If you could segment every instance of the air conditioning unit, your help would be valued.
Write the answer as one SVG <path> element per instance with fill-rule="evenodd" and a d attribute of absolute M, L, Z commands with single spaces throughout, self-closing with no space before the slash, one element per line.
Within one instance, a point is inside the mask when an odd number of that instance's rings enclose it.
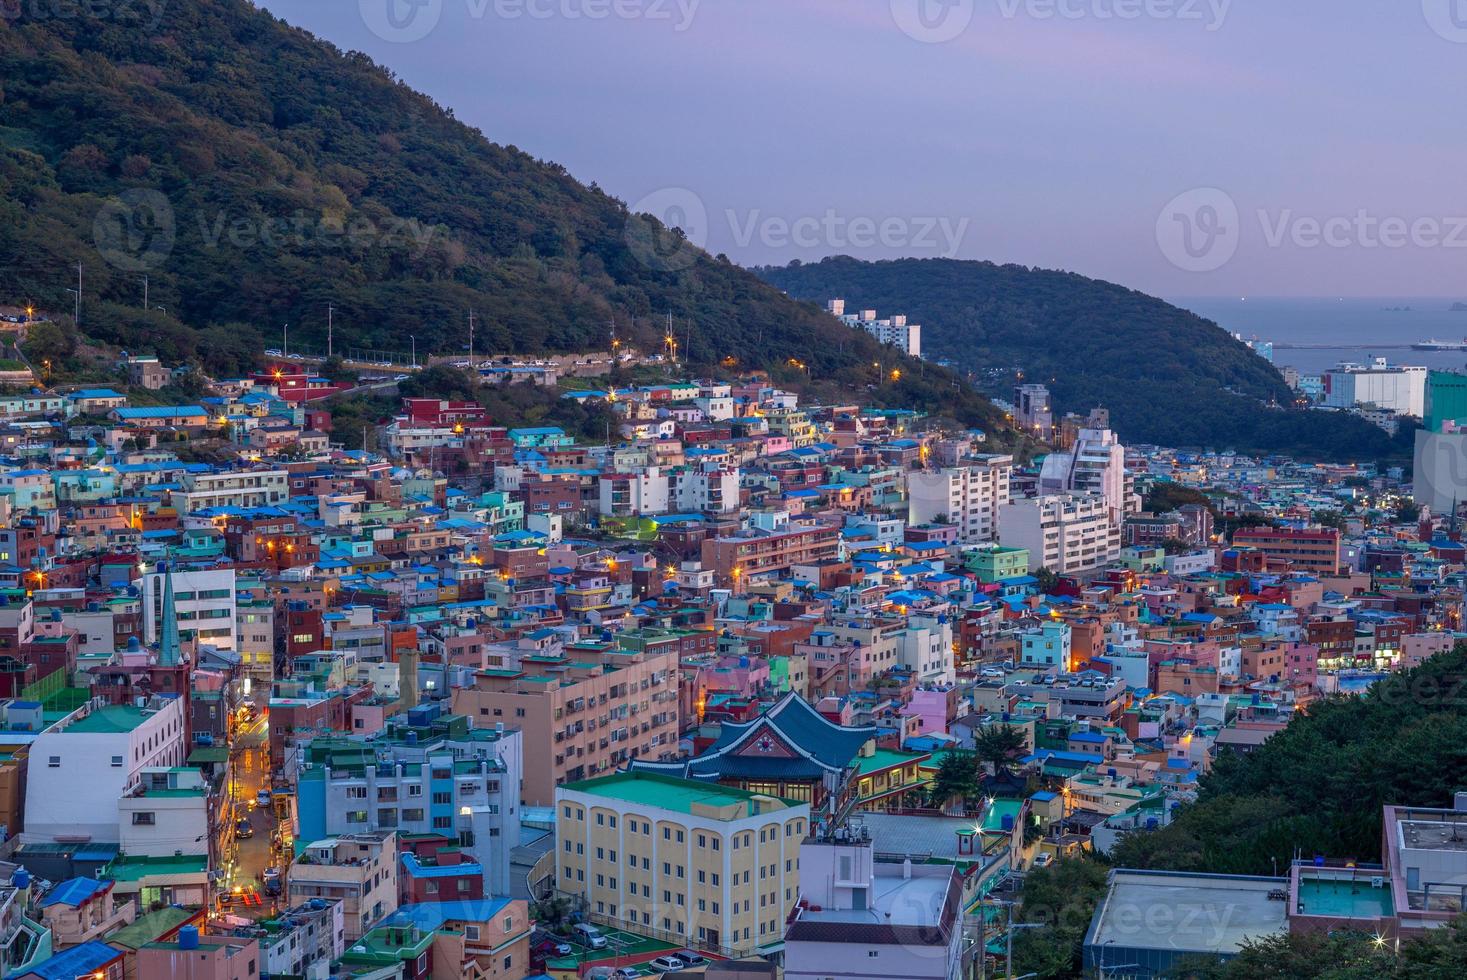
<path fill-rule="evenodd" d="M 1371 884 L 1371 887 L 1378 889 L 1384 888 L 1385 880 L 1383 876 L 1373 876 L 1370 880 Z"/>

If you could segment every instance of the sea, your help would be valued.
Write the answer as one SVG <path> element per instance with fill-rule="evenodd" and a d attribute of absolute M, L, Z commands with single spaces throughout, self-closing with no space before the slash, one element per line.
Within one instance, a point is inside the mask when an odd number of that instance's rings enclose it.
<path fill-rule="evenodd" d="M 1467 297 L 1398 298 L 1310 298 L 1190 297 L 1168 299 L 1172 303 L 1213 321 L 1246 340 L 1273 342 L 1275 366 L 1293 366 L 1305 374 L 1317 374 L 1343 362 L 1367 362 L 1379 356 L 1394 364 L 1421 366 L 1447 371 L 1467 372 L 1467 351 L 1423 352 L 1410 349 L 1413 343 L 1429 340 L 1467 342 L 1467 311 L 1452 311 L 1454 303 L 1467 304 Z"/>

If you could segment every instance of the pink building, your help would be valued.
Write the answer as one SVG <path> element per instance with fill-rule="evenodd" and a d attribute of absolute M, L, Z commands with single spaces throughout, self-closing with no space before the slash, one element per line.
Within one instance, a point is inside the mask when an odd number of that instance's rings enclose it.
<path fill-rule="evenodd" d="M 956 709 L 957 692 L 955 687 L 932 686 L 919 688 L 913 692 L 909 702 L 902 712 L 903 716 L 917 718 L 919 735 L 948 734 L 948 726 Z"/>
<path fill-rule="evenodd" d="M 256 940 L 225 936 L 200 936 L 197 927 L 185 926 L 180 932 L 176 942 L 147 943 L 136 951 L 138 977 L 170 977 L 176 980 L 256 980 L 260 972 L 260 951 Z"/>

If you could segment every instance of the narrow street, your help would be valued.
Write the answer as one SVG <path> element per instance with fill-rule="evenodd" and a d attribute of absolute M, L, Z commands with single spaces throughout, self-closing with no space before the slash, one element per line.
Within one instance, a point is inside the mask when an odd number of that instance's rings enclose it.
<path fill-rule="evenodd" d="M 267 718 L 263 715 L 239 730 L 231 758 L 232 774 L 231 785 L 234 819 L 247 821 L 253 835 L 242 839 L 234 834 L 234 852 L 226 858 L 226 891 L 238 895 L 259 895 L 261 904 L 237 904 L 232 910 L 233 914 L 251 918 L 261 918 L 272 914 L 280 900 L 265 894 L 264 873 L 267 868 L 280 866 L 279 855 L 272 848 L 272 840 L 277 824 L 272 806 L 258 806 L 257 795 L 260 790 L 270 788 Z"/>

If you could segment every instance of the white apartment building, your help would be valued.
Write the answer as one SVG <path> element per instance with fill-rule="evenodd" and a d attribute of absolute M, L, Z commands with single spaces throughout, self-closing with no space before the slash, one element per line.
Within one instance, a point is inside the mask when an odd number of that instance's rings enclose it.
<path fill-rule="evenodd" d="M 180 638 L 186 644 L 193 641 L 222 650 L 235 650 L 239 648 L 236 572 L 233 568 L 198 571 L 181 571 L 172 573 L 174 606 L 177 616 Z M 163 616 L 163 596 L 167 574 L 153 571 L 143 576 L 144 640 L 150 645 L 158 642 Z"/>
<path fill-rule="evenodd" d="M 100 842 L 121 842 L 119 802 L 143 784 L 144 771 L 183 766 L 187 751 L 182 698 L 155 697 L 144 705 L 107 705 L 97 698 L 39 734 L 31 747 L 26 780 L 26 817 L 23 841 L 40 843 L 81 837 Z"/>
<path fill-rule="evenodd" d="M 291 867 L 288 884 L 288 899 L 292 906 L 316 899 L 341 902 L 343 935 L 346 944 L 352 943 L 398 908 L 398 836 L 395 831 L 340 835 L 311 842 Z"/>
<path fill-rule="evenodd" d="M 875 309 L 863 310 L 855 314 L 846 314 L 844 299 L 834 299 L 827 302 L 826 310 L 850 327 L 864 330 L 877 338 L 881 343 L 894 345 L 904 353 L 914 357 L 921 357 L 921 325 L 908 323 L 906 315 L 895 315 L 889 318 L 878 319 Z"/>
<path fill-rule="evenodd" d="M 959 528 L 959 541 L 963 544 L 976 544 L 996 541 L 999 531 L 999 513 L 1009 502 L 1013 457 L 1005 455 L 978 456 L 962 465 L 935 470 L 913 470 L 906 474 L 909 503 L 909 523 L 914 525 L 932 523 L 939 518 Z"/>
<path fill-rule="evenodd" d="M 1112 517 L 1108 501 L 1102 495 L 1068 493 L 1018 499 L 1004 505 L 999 516 L 1003 545 L 1028 550 L 1030 572 L 1044 567 L 1059 575 L 1073 574 L 1090 570 L 1116 559 L 1121 549 L 1120 526 Z"/>
<path fill-rule="evenodd" d="M 203 510 L 222 507 L 257 508 L 279 505 L 288 499 L 288 473 L 284 470 L 257 470 L 252 471 L 186 474 L 183 479 L 184 491 L 172 493 L 172 501 L 182 516 Z"/>
<path fill-rule="evenodd" d="M 900 633 L 897 653 L 899 665 L 913 671 L 918 682 L 924 684 L 950 685 L 956 682 L 953 648 L 953 627 L 948 617 L 914 610 L 907 618 L 907 627 Z"/>
<path fill-rule="evenodd" d="M 1074 446 L 1069 451 L 1057 451 L 1045 457 L 1040 474 L 1040 491 L 1045 494 L 1070 492 L 1099 494 L 1106 499 L 1114 521 L 1119 525 L 1132 506 L 1133 480 L 1125 468 L 1125 449 L 1108 426 L 1101 424 L 1105 419 L 1092 412 L 1090 426 L 1080 429 Z"/>
<path fill-rule="evenodd" d="M 675 513 L 732 513 L 739 508 L 740 469 L 716 463 L 667 469 L 651 466 L 620 472 L 603 474 L 599 481 L 599 512 L 606 516 L 630 516 Z"/>
<path fill-rule="evenodd" d="M 1424 366 L 1402 366 L 1389 364 L 1385 357 L 1377 357 L 1368 365 L 1342 363 L 1324 374 L 1324 405 L 1346 409 L 1368 404 L 1401 415 L 1410 415 L 1419 419 L 1425 417 L 1425 397 L 1428 369 Z"/>

